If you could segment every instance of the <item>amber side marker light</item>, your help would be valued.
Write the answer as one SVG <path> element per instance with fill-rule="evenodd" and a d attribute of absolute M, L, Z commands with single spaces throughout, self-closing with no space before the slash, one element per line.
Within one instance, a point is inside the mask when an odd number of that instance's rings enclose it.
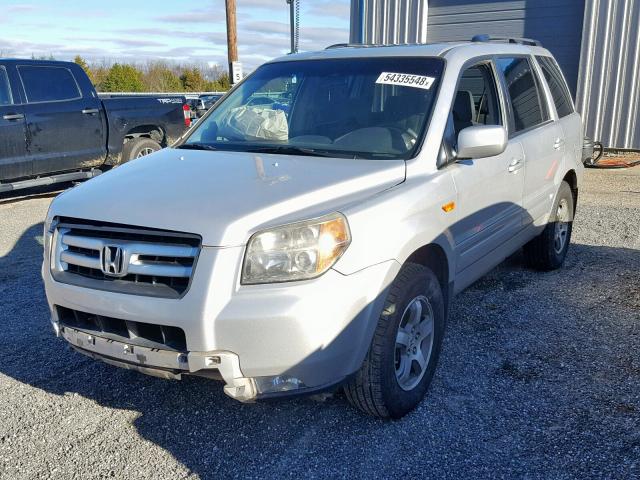
<path fill-rule="evenodd" d="M 452 201 L 441 206 L 442 210 L 446 213 L 448 213 L 454 210 L 455 208 L 455 202 Z"/>

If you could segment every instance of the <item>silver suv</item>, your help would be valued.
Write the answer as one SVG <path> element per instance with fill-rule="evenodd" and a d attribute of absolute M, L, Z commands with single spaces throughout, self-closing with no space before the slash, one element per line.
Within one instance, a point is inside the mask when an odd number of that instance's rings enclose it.
<path fill-rule="evenodd" d="M 62 194 L 52 204 L 45 223 L 45 259 L 42 271 L 55 332 L 82 353 L 112 364 L 171 379 L 190 374 L 224 380 L 226 394 L 241 401 L 315 392 L 342 387 L 351 403 L 374 416 L 398 418 L 413 409 L 422 399 L 432 379 L 442 343 L 449 306 L 455 295 L 523 246 L 528 265 L 541 270 L 560 268 L 568 251 L 581 171 L 582 125 L 559 67 L 549 52 L 533 42 L 483 38 L 472 42 L 407 46 L 365 47 L 338 46 L 324 51 L 285 56 L 265 64 L 232 90 L 175 146 L 124 165 Z"/>

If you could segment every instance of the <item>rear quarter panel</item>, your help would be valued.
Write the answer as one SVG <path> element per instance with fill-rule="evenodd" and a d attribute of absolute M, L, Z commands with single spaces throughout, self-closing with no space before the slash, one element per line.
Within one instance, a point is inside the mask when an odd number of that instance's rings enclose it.
<path fill-rule="evenodd" d="M 164 98 L 152 97 L 101 97 L 107 115 L 109 128 L 108 143 L 108 150 L 110 154 L 117 154 L 121 152 L 125 136 L 135 128 L 148 126 L 159 128 L 165 134 L 167 144 L 171 143 L 181 136 L 186 129 L 182 107 L 185 102 L 184 97 L 168 97 Z"/>

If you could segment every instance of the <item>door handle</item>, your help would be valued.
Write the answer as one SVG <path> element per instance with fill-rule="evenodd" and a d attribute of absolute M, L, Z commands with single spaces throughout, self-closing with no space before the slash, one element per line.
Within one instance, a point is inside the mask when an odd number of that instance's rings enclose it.
<path fill-rule="evenodd" d="M 560 138 L 557 138 L 555 142 L 553 148 L 556 150 L 558 150 L 564 146 L 564 140 Z"/>
<path fill-rule="evenodd" d="M 90 115 L 94 115 L 98 113 L 99 113 L 99 109 L 95 108 L 86 108 L 88 109 L 84 109 L 80 112 L 83 114 Z"/>
<path fill-rule="evenodd" d="M 510 173 L 517 172 L 521 167 L 522 169 L 523 161 L 521 158 L 516 158 L 511 161 L 508 167 L 508 170 Z"/>
<path fill-rule="evenodd" d="M 3 119 L 6 120 L 11 121 L 16 120 L 20 120 L 24 119 L 24 114 L 5 114 L 7 115 L 3 115 Z"/>

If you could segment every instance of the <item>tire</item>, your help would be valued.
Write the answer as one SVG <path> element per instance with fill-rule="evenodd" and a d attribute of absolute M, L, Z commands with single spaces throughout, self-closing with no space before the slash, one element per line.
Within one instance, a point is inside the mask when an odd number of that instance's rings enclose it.
<path fill-rule="evenodd" d="M 526 264 L 531 268 L 542 271 L 550 271 L 560 268 L 564 263 L 570 243 L 575 204 L 572 191 L 568 183 L 563 181 L 560 186 L 553 207 L 550 221 L 541 234 L 525 245 L 523 249 Z"/>
<path fill-rule="evenodd" d="M 368 414 L 383 418 L 400 418 L 415 408 L 424 397 L 434 374 L 440 352 L 445 326 L 445 312 L 443 294 L 437 278 L 433 272 L 424 266 L 408 262 L 402 268 L 390 288 L 368 352 L 360 369 L 344 388 L 346 396 L 351 404 Z M 416 317 L 416 301 L 420 304 L 423 312 L 420 332 L 413 337 L 407 321 Z M 424 367 L 418 372 L 420 366 L 416 359 L 407 363 L 407 356 L 415 345 L 423 353 Z M 402 337 L 402 343 L 410 339 L 409 346 L 398 343 L 400 338 L 399 331 L 402 324 L 403 333 L 411 334 Z M 427 316 L 431 316 L 431 334 L 427 336 L 428 326 Z"/>
<path fill-rule="evenodd" d="M 122 154 L 122 161 L 119 163 L 125 163 L 129 161 L 157 151 L 163 148 L 156 141 L 146 137 L 137 137 L 130 140 L 124 144 Z"/>

